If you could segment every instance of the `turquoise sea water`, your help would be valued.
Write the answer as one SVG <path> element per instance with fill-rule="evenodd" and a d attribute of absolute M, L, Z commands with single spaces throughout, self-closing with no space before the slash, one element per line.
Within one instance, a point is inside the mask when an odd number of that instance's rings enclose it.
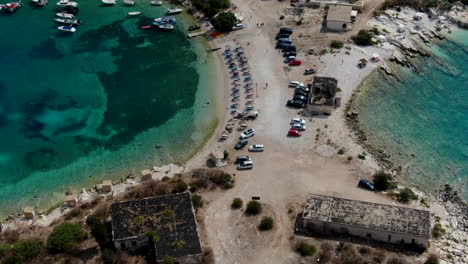
<path fill-rule="evenodd" d="M 468 65 L 468 31 L 462 30 L 453 33 L 447 40 L 437 41 L 427 48 L 434 56 L 427 58 L 418 57 L 412 60 L 415 65 L 416 70 L 398 67 L 392 67 L 399 77 L 400 81 L 386 76 L 379 72 L 375 72 L 362 84 L 361 93 L 357 98 L 353 106 L 359 113 L 360 124 L 368 139 L 368 143 L 379 147 L 391 155 L 391 159 L 403 167 L 402 179 L 408 183 L 418 185 L 428 190 L 433 190 L 446 183 L 451 183 L 462 193 L 464 198 L 468 200 Z"/>
<path fill-rule="evenodd" d="M 167 7 L 150 6 L 149 0 L 137 0 L 134 7 L 124 6 L 121 0 L 114 6 L 102 6 L 98 0 L 80 0 L 80 12 L 77 16 L 82 22 L 75 34 L 59 32 L 54 21 L 56 2 L 51 0 L 45 8 L 35 8 L 27 3 L 16 14 L 0 16 L 0 31 L 2 35 L 0 43 L 0 162 L 0 216 L 27 205 L 44 208 L 62 199 L 66 189 L 93 184 L 107 178 L 116 180 L 131 174 L 139 174 L 141 169 L 172 162 L 184 161 L 202 145 L 215 126 L 217 121 L 215 97 L 219 96 L 213 87 L 217 77 L 213 69 L 215 58 L 207 54 L 202 40 L 189 40 L 185 38 L 187 24 L 180 23 L 182 19 L 191 20 L 178 14 L 177 30 L 170 32 L 160 32 L 140 29 L 141 26 L 150 24 L 153 18 L 164 15 Z M 126 17 L 129 11 L 142 11 L 143 15 L 136 18 Z M 155 144 L 161 144 L 162 148 L 155 148 Z"/>

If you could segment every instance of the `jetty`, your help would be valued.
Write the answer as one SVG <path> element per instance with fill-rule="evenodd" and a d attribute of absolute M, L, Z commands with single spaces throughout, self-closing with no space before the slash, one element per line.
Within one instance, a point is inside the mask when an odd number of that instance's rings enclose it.
<path fill-rule="evenodd" d="M 201 35 L 203 35 L 207 32 L 200 31 L 199 32 L 195 32 L 189 33 L 187 35 L 188 38 L 192 38 L 197 37 Z"/>

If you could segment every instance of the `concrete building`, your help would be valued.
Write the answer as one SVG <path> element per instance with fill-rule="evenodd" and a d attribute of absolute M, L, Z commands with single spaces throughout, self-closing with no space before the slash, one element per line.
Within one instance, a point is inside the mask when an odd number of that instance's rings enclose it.
<path fill-rule="evenodd" d="M 331 114 L 332 110 L 337 107 L 341 104 L 341 97 L 340 93 L 337 93 L 337 88 L 338 82 L 336 79 L 327 77 L 314 77 L 312 84 L 307 85 L 311 88 L 311 92 L 307 104 L 305 108 L 306 113 L 311 115 L 318 114 Z"/>
<path fill-rule="evenodd" d="M 101 190 L 104 192 L 111 192 L 112 190 L 112 181 L 110 180 L 104 180 L 101 185 Z"/>
<path fill-rule="evenodd" d="M 347 5 L 329 5 L 329 7 L 326 19 L 326 26 L 327 30 L 334 31 L 346 31 L 351 30 L 351 23 L 352 7 Z"/>
<path fill-rule="evenodd" d="M 401 207 L 367 202 L 334 197 L 311 194 L 307 198 L 303 214 L 303 228 L 313 233 L 320 235 L 347 235 L 380 241 L 382 242 L 402 245 L 407 244 L 421 248 L 427 248 L 430 236 L 430 215 L 429 211 Z"/>
<path fill-rule="evenodd" d="M 337 4 L 350 6 L 353 10 L 361 11 L 363 8 L 365 0 L 300 0 L 298 4 L 299 6 L 312 7 L 326 7 L 331 5 L 335 5 Z"/>
<path fill-rule="evenodd" d="M 176 194 L 149 198 L 111 204 L 112 232 L 114 244 L 117 249 L 128 250 L 133 250 L 141 248 L 147 248 L 155 254 L 156 263 L 160 263 L 165 256 L 170 256 L 175 259 L 175 263 L 184 264 L 194 264 L 201 263 L 202 259 L 202 251 L 197 229 L 197 225 L 192 204 L 190 192 Z M 149 241 L 147 233 L 151 231 L 155 233 L 158 238 L 156 242 Z"/>
<path fill-rule="evenodd" d="M 75 207 L 77 204 L 77 200 L 75 196 L 71 194 L 72 195 L 67 195 L 65 200 L 65 204 L 70 207 Z"/>
<path fill-rule="evenodd" d="M 23 212 L 24 218 L 29 219 L 34 219 L 35 215 L 35 211 L 34 207 L 26 207 Z"/>
<path fill-rule="evenodd" d="M 142 178 L 141 176 L 142 181 L 147 181 L 152 180 L 152 174 L 151 170 L 145 169 L 146 170 L 142 170 L 141 172 Z"/>

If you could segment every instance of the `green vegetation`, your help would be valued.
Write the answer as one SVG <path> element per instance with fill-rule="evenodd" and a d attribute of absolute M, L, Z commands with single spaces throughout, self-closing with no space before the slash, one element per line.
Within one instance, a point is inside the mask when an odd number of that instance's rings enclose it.
<path fill-rule="evenodd" d="M 230 12 L 222 12 L 216 16 L 211 19 L 211 23 L 214 27 L 217 30 L 221 32 L 230 32 L 234 26 L 237 19 L 236 18 L 234 14 Z"/>
<path fill-rule="evenodd" d="M 449 254 L 448 253 L 446 257 L 448 258 L 446 259 L 452 260 L 453 259 L 453 255 Z"/>
<path fill-rule="evenodd" d="M 143 216 L 137 216 L 133 218 L 132 221 L 135 225 L 143 225 L 146 221 L 145 217 Z"/>
<path fill-rule="evenodd" d="M 241 198 L 234 198 L 231 204 L 231 208 L 234 209 L 238 209 L 242 208 L 243 204 L 243 200 L 242 202 Z"/>
<path fill-rule="evenodd" d="M 446 234 L 446 231 L 438 221 L 434 226 L 432 230 L 432 236 L 436 238 L 439 238 Z"/>
<path fill-rule="evenodd" d="M 417 10 L 420 9 L 424 9 L 434 7 L 445 4 L 449 4 L 454 2 L 457 0 L 444 0 L 440 1 L 436 0 L 387 0 L 383 3 L 382 8 L 382 10 L 399 6 L 407 6 L 413 8 Z"/>
<path fill-rule="evenodd" d="M 420 201 L 420 203 L 426 207 L 426 208 L 430 208 L 430 206 L 424 198 L 423 197 Z"/>
<path fill-rule="evenodd" d="M 379 29 L 377 27 L 373 27 L 370 31 L 375 35 L 379 35 L 380 33 Z"/>
<path fill-rule="evenodd" d="M 425 264 L 439 264 L 439 259 L 438 255 L 434 254 L 430 254 L 424 263 Z"/>
<path fill-rule="evenodd" d="M 0 244 L 0 258 L 1 258 L 6 255 L 6 254 L 11 248 L 11 246 L 7 244 L 1 243 Z"/>
<path fill-rule="evenodd" d="M 389 175 L 382 171 L 378 171 L 380 172 L 376 172 L 373 176 L 373 182 L 376 190 L 384 191 L 388 189 L 390 185 L 389 182 Z"/>
<path fill-rule="evenodd" d="M 87 237 L 87 233 L 77 224 L 69 223 L 65 222 L 55 227 L 49 236 L 47 242 L 47 247 L 50 251 L 54 253 L 65 252 L 69 252 L 72 250 L 82 241 Z"/>
<path fill-rule="evenodd" d="M 188 185 L 182 180 L 177 180 L 174 187 L 173 186 L 172 192 L 175 193 L 180 193 L 186 191 L 188 189 Z"/>
<path fill-rule="evenodd" d="M 160 237 L 158 236 L 157 232 L 152 230 L 153 231 L 150 231 L 146 232 L 146 234 L 150 240 L 154 242 L 158 242 L 160 241 Z"/>
<path fill-rule="evenodd" d="M 261 221 L 258 227 L 260 230 L 264 231 L 272 229 L 274 223 L 273 218 L 268 216 L 264 216 Z"/>
<path fill-rule="evenodd" d="M 348 156 L 347 159 L 349 161 L 350 161 L 354 158 L 352 156 Z"/>
<path fill-rule="evenodd" d="M 228 0 L 191 0 L 192 4 L 199 10 L 203 12 L 206 16 L 211 18 L 215 15 L 220 11 L 229 7 L 230 5 L 230 1 Z"/>
<path fill-rule="evenodd" d="M 209 179 L 214 183 L 217 185 L 221 186 L 222 188 L 227 189 L 232 188 L 234 180 L 233 179 L 231 175 L 227 173 L 225 173 L 221 171 L 221 173 L 217 173 L 209 176 Z"/>
<path fill-rule="evenodd" d="M 247 214 L 256 215 L 260 213 L 261 213 L 262 209 L 262 204 L 257 201 L 250 201 L 247 205 L 246 212 Z"/>
<path fill-rule="evenodd" d="M 87 218 L 86 223 L 89 227 L 91 231 L 91 234 L 100 245 L 103 245 L 110 240 L 110 235 L 107 231 L 106 225 L 96 216 L 92 215 Z"/>
<path fill-rule="evenodd" d="M 398 196 L 397 196 L 399 201 L 402 202 L 407 203 L 411 200 L 417 200 L 418 198 L 418 197 L 410 188 L 406 187 L 404 189 L 399 192 Z"/>
<path fill-rule="evenodd" d="M 347 151 L 343 148 L 340 148 L 337 153 L 340 155 L 342 155 Z"/>
<path fill-rule="evenodd" d="M 25 260 L 32 259 L 36 257 L 41 253 L 44 248 L 43 243 L 40 239 L 36 238 L 31 238 L 27 239 L 22 239 L 15 242 L 13 246 L 5 245 L 0 245 L 0 257 L 7 255 L 10 255 L 5 261 L 4 263 L 21 263 Z"/>
<path fill-rule="evenodd" d="M 181 241 L 176 241 L 174 242 L 170 245 L 174 248 L 178 249 L 182 248 L 183 244 L 183 242 Z"/>
<path fill-rule="evenodd" d="M 361 154 L 360 153 L 357 157 L 359 158 L 357 159 L 364 160 L 366 159 L 365 155 Z"/>
<path fill-rule="evenodd" d="M 203 201 L 202 196 L 195 194 L 192 197 L 192 203 L 194 207 L 195 208 L 199 208 L 203 207 Z"/>
<path fill-rule="evenodd" d="M 338 87 L 337 88 L 336 92 L 342 92 L 342 89 Z"/>
<path fill-rule="evenodd" d="M 165 256 L 163 259 L 162 263 L 165 264 L 173 264 L 175 263 L 175 259 L 171 256 Z"/>
<path fill-rule="evenodd" d="M 344 47 L 344 43 L 342 41 L 334 40 L 330 43 L 330 46 L 331 48 L 340 49 Z"/>
<path fill-rule="evenodd" d="M 317 250 L 316 249 L 313 245 L 310 245 L 306 243 L 300 243 L 297 248 L 297 251 L 303 256 L 314 256 Z"/>
<path fill-rule="evenodd" d="M 372 40 L 372 35 L 369 31 L 365 30 L 360 30 L 358 34 L 351 37 L 351 38 L 356 45 L 363 46 L 367 46 L 372 45 L 374 44 Z"/>
<path fill-rule="evenodd" d="M 168 218 L 172 218 L 174 215 L 174 211 L 170 210 L 165 210 L 162 214 L 163 217 Z"/>
<path fill-rule="evenodd" d="M 327 49 L 322 49 L 319 53 L 320 55 L 324 55 L 328 52 Z"/>
<path fill-rule="evenodd" d="M 229 152 L 226 150 L 224 150 L 223 155 L 223 159 L 227 159 L 229 156 Z"/>

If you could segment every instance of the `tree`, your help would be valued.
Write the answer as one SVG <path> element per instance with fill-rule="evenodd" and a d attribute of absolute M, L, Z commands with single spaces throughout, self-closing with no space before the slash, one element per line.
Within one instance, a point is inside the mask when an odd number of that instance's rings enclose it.
<path fill-rule="evenodd" d="M 174 264 L 175 262 L 174 258 L 171 256 L 165 256 L 163 259 L 162 263 L 165 264 Z"/>
<path fill-rule="evenodd" d="M 355 44 L 361 46 L 368 46 L 373 44 L 372 38 L 372 34 L 369 31 L 365 30 L 360 30 L 358 34 L 351 37 Z"/>
<path fill-rule="evenodd" d="M 65 222 L 55 227 L 49 236 L 47 242 L 47 247 L 50 251 L 55 253 L 62 252 L 69 252 L 77 246 L 79 242 L 83 241 L 86 238 L 87 234 L 78 224 L 69 223 Z"/>
<path fill-rule="evenodd" d="M 216 16 L 211 19 L 211 23 L 214 27 L 217 30 L 221 32 L 227 32 L 231 31 L 234 26 L 237 19 L 236 18 L 234 14 L 230 12 L 222 12 Z"/>
<path fill-rule="evenodd" d="M 388 174 L 384 173 L 383 171 L 379 171 L 373 175 L 373 180 L 376 191 L 377 190 L 385 191 L 386 190 L 389 188 L 389 178 Z"/>
<path fill-rule="evenodd" d="M 107 231 L 106 225 L 96 216 L 92 215 L 87 218 L 86 222 L 88 226 L 89 226 L 91 230 L 91 234 L 95 239 L 101 246 L 110 240 L 109 239 L 110 235 Z"/>
<path fill-rule="evenodd" d="M 25 260 L 27 259 L 31 259 L 37 256 L 42 252 L 43 248 L 43 243 L 40 239 L 36 238 L 30 238 L 28 239 L 23 239 L 19 240 L 14 244 L 13 249 L 16 255 L 17 256 L 21 259 Z"/>
<path fill-rule="evenodd" d="M 262 205 L 257 201 L 250 201 L 247 205 L 246 212 L 247 214 L 256 215 L 260 213 L 262 209 Z"/>
<path fill-rule="evenodd" d="M 272 229 L 273 225 L 273 218 L 268 216 L 264 216 L 261 221 L 258 227 L 260 230 L 264 231 Z"/>
<path fill-rule="evenodd" d="M 331 48 L 340 49 L 344 47 L 344 43 L 342 41 L 334 40 L 330 43 L 330 46 Z"/>
<path fill-rule="evenodd" d="M 297 248 L 297 251 L 303 256 L 311 256 L 315 255 L 316 251 L 316 248 L 312 245 L 310 245 L 306 243 L 300 243 Z"/>
<path fill-rule="evenodd" d="M 403 190 L 402 189 L 398 195 L 398 198 L 400 202 L 402 202 L 406 203 L 410 201 L 410 200 L 414 200 L 418 199 L 418 197 L 410 188 L 406 187 Z"/>
<path fill-rule="evenodd" d="M 195 194 L 192 197 L 192 203 L 194 207 L 195 208 L 199 208 L 203 207 L 203 201 L 202 196 Z"/>
<path fill-rule="evenodd" d="M 179 193 L 183 192 L 187 190 L 188 186 L 183 180 L 178 180 L 175 185 L 172 191 L 174 193 Z"/>
<path fill-rule="evenodd" d="M 240 199 L 242 198 L 234 198 L 231 204 L 231 208 L 234 209 L 240 209 L 242 207 L 243 203 L 244 202 Z"/>

